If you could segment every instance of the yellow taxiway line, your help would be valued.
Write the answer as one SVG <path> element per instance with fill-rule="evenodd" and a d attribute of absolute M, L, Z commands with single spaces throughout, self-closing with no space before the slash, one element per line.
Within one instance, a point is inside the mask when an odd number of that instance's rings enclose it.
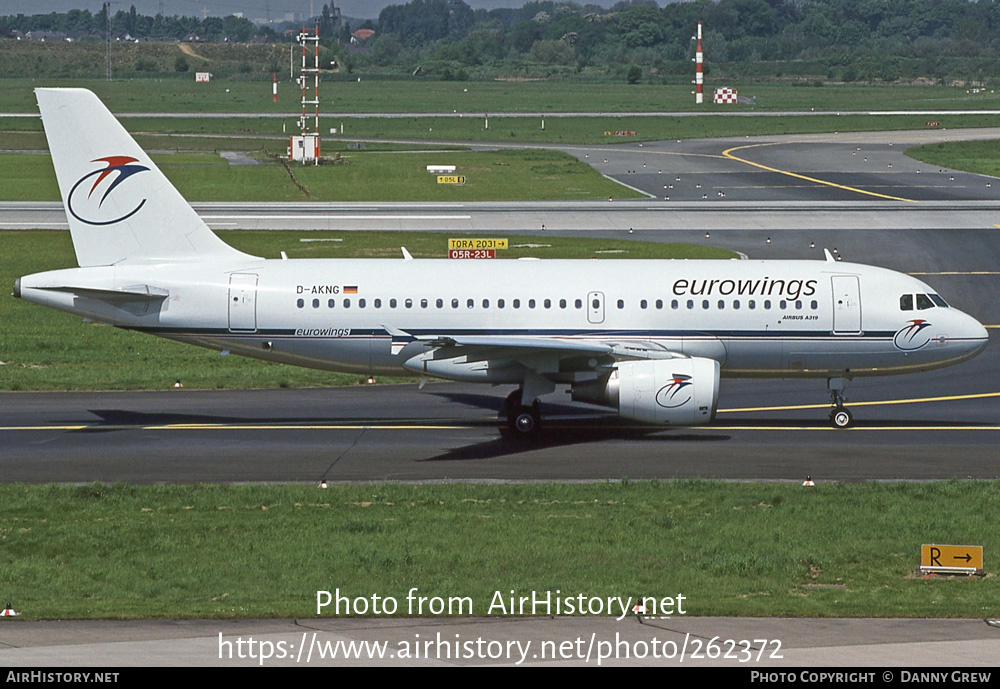
<path fill-rule="evenodd" d="M 765 170 L 822 185 L 860 194 L 891 200 L 918 203 L 914 200 L 887 195 L 839 184 L 764 165 L 733 155 L 734 151 L 766 146 L 777 145 L 781 142 L 769 142 L 771 143 L 754 144 L 730 148 L 722 152 L 723 157 Z"/>
<path fill-rule="evenodd" d="M 871 401 L 865 402 L 853 402 L 848 405 L 852 407 L 869 406 L 881 406 L 935 402 L 991 398 L 1000 397 L 1000 391 L 990 393 L 983 393 L 960 395 L 894 400 Z M 802 410 L 832 408 L 830 404 L 821 404 L 796 405 L 726 409 L 719 409 L 718 413 Z"/>

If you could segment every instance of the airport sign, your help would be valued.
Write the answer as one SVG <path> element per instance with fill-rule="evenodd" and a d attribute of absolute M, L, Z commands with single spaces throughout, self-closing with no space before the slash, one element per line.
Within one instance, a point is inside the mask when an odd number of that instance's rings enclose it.
<path fill-rule="evenodd" d="M 921 550 L 921 564 L 920 568 L 922 572 L 949 573 L 960 573 L 969 574 L 983 571 L 983 547 L 970 545 L 953 545 L 923 544 Z"/>

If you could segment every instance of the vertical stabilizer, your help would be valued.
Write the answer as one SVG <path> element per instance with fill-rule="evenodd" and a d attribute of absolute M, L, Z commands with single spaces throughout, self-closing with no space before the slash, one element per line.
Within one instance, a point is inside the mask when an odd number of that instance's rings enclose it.
<path fill-rule="evenodd" d="M 115 264 L 215 260 L 251 258 L 220 241 L 98 98 L 91 91 L 75 88 L 45 89 L 35 91 L 79 265 L 83 267 Z"/>

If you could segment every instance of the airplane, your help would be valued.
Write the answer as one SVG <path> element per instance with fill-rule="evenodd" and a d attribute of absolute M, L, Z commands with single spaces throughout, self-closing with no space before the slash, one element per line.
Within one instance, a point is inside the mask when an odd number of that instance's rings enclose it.
<path fill-rule="evenodd" d="M 514 437 L 533 438 L 543 423 L 538 399 L 566 384 L 574 400 L 610 407 L 626 420 L 671 427 L 709 424 L 716 415 L 721 377 L 826 378 L 831 400 L 830 422 L 841 429 L 854 423 L 843 392 L 853 378 L 926 371 L 967 361 L 985 348 L 989 334 L 976 319 L 948 305 L 930 286 L 910 276 L 874 266 L 834 261 L 828 250 L 823 260 L 486 260 L 413 259 L 404 248 L 401 259 L 266 259 L 241 253 L 217 237 L 95 95 L 84 89 L 41 88 L 36 93 L 79 267 L 23 276 L 15 281 L 13 296 L 122 328 L 259 359 L 321 369 L 374 375 L 407 373 L 458 381 L 517 385 L 505 401 L 506 426 Z"/>

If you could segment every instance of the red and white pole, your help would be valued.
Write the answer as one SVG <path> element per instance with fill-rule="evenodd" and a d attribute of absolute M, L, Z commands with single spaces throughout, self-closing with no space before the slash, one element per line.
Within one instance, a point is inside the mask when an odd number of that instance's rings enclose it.
<path fill-rule="evenodd" d="M 697 27 L 697 35 L 696 54 L 695 58 L 696 68 L 695 82 L 696 86 L 696 104 L 703 104 L 703 60 L 702 37 L 702 22 L 699 21 Z"/>
<path fill-rule="evenodd" d="M 277 97 L 277 86 L 276 73 L 273 73 L 273 102 L 277 102 L 278 98 Z"/>

